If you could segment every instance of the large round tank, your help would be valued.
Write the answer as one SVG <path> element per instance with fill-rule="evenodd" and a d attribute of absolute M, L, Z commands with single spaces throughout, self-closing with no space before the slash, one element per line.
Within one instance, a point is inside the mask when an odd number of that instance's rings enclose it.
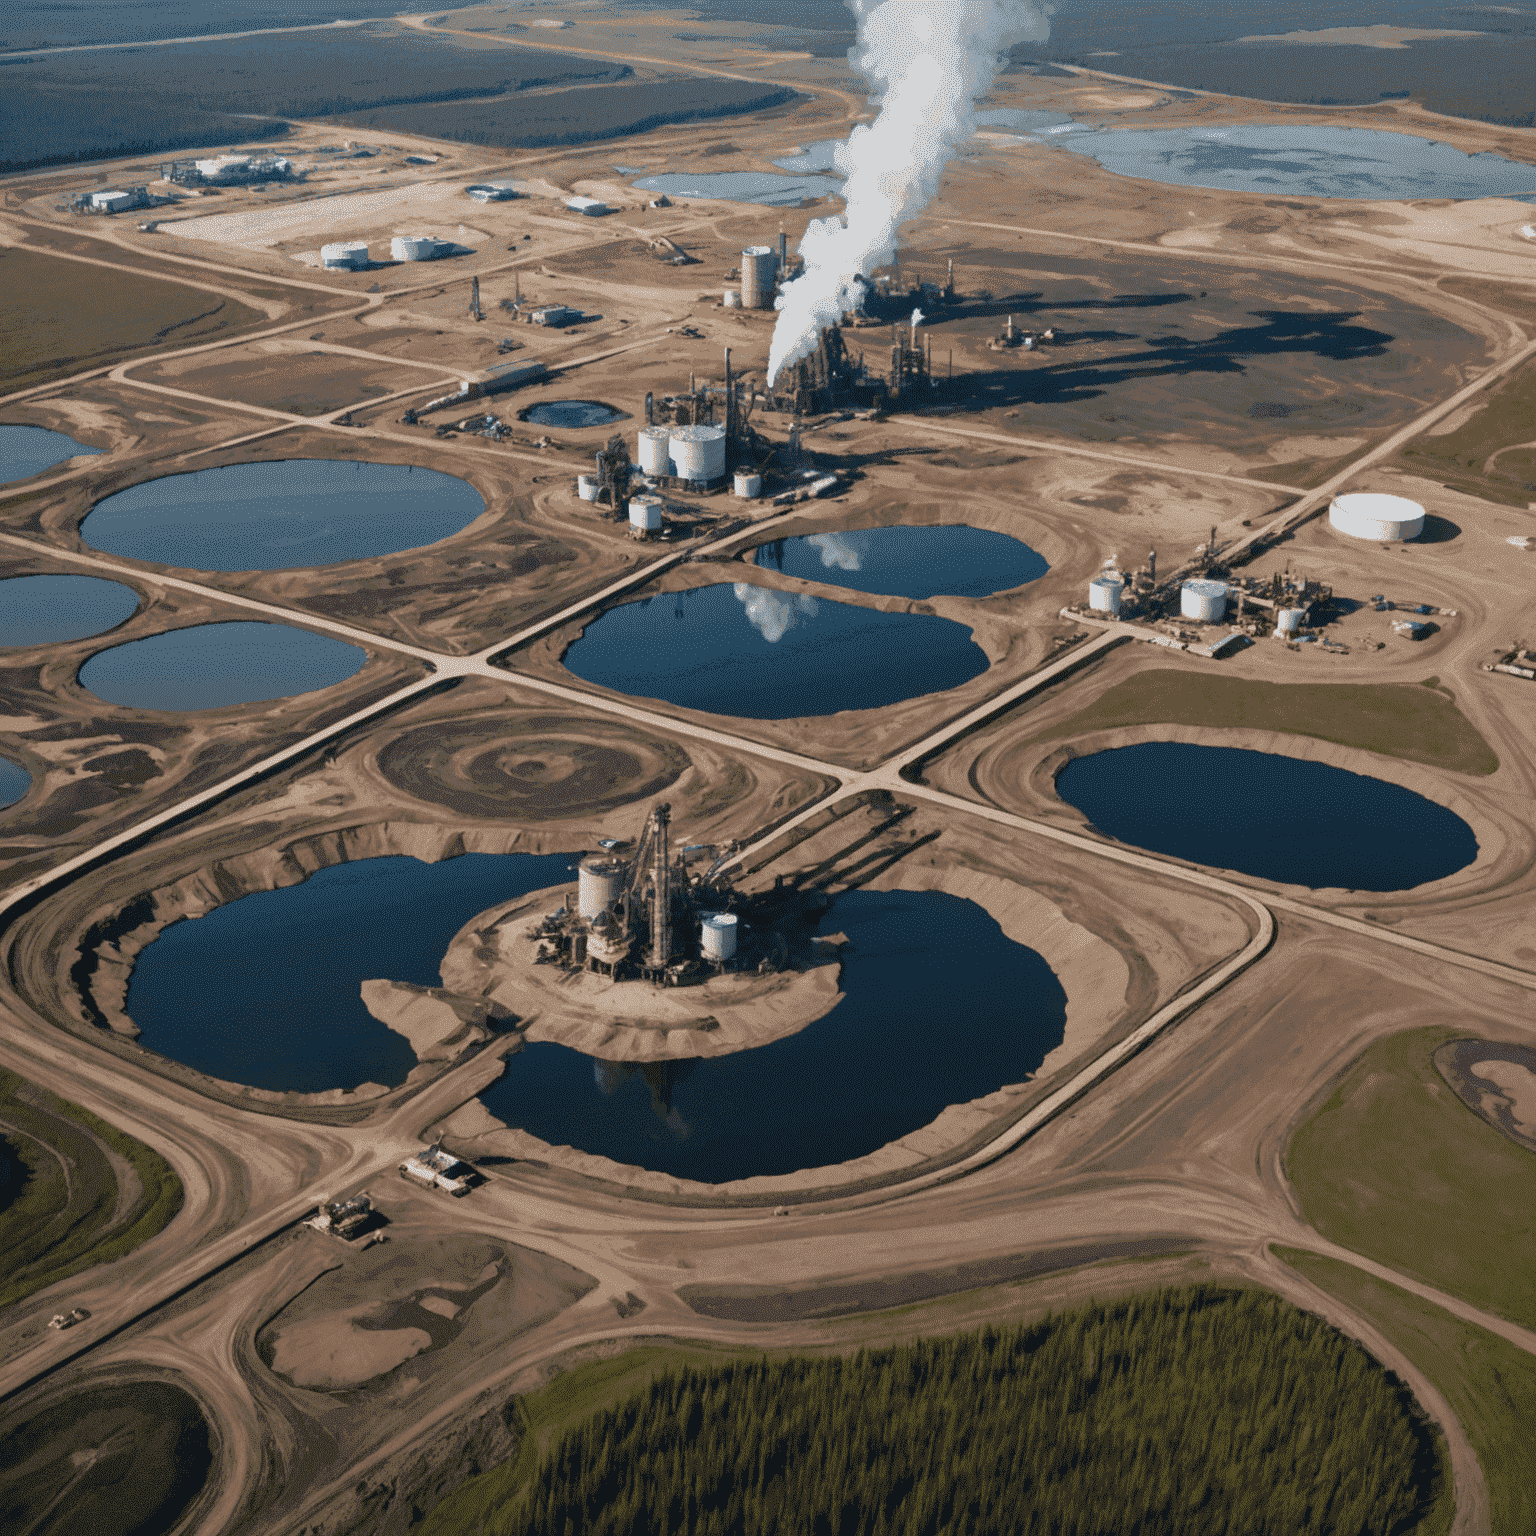
<path fill-rule="evenodd" d="M 726 435 L 723 427 L 703 425 L 677 426 L 671 429 L 669 447 L 673 475 L 679 479 L 691 482 L 712 482 L 720 479 L 726 474 Z"/>
<path fill-rule="evenodd" d="M 324 244 L 321 249 L 322 266 L 335 270 L 354 270 L 367 267 L 369 263 L 369 250 L 366 242 L 355 241 Z"/>
<path fill-rule="evenodd" d="M 577 488 L 579 499 L 588 502 L 596 502 L 599 498 L 602 483 L 594 476 L 580 473 L 577 478 Z"/>
<path fill-rule="evenodd" d="M 670 474 L 670 444 L 672 429 L 665 426 L 650 426 L 641 429 L 638 435 L 637 458 L 640 471 L 645 475 L 656 476 L 666 476 Z"/>
<path fill-rule="evenodd" d="M 726 289 L 723 294 L 723 308 L 743 308 L 741 293 L 735 289 Z"/>
<path fill-rule="evenodd" d="M 1225 583 L 1204 579 L 1194 579 L 1183 583 L 1181 590 L 1181 615 L 1186 619 L 1201 622 L 1217 622 L 1224 616 L 1228 599 L 1228 588 Z"/>
<path fill-rule="evenodd" d="M 1287 634 L 1294 634 L 1300 629 L 1307 610 L 1299 608 L 1284 608 L 1277 611 L 1277 631 Z"/>
<path fill-rule="evenodd" d="M 1091 580 L 1089 587 L 1089 605 L 1091 611 L 1115 615 L 1119 612 L 1124 584 L 1123 577 L 1114 572 L 1103 572 Z"/>
<path fill-rule="evenodd" d="M 728 960 L 736 954 L 738 922 L 736 915 L 729 913 L 715 913 L 706 917 L 701 925 L 700 952 L 705 961 L 718 962 Z"/>
<path fill-rule="evenodd" d="M 590 921 L 609 908 L 622 895 L 627 867 L 623 861 L 604 854 L 590 854 L 581 861 L 578 871 L 578 916 Z"/>
<path fill-rule="evenodd" d="M 1422 533 L 1425 520 L 1425 508 L 1409 499 L 1385 493 L 1351 493 L 1335 497 L 1330 506 L 1329 519 L 1331 526 L 1348 536 L 1375 541 L 1413 540 Z"/>
<path fill-rule="evenodd" d="M 631 498 L 629 505 L 629 525 L 633 532 L 652 534 L 660 532 L 662 526 L 663 504 L 658 498 L 641 496 Z"/>
<path fill-rule="evenodd" d="M 750 309 L 773 309 L 777 266 L 777 253 L 772 247 L 758 246 L 744 249 L 741 259 L 741 290 L 743 307 Z"/>
<path fill-rule="evenodd" d="M 391 258 L 396 261 L 407 262 L 433 259 L 439 252 L 442 243 L 433 237 L 424 235 L 416 236 L 394 236 L 391 241 Z"/>
<path fill-rule="evenodd" d="M 758 499 L 762 493 L 762 476 L 754 472 L 737 472 L 734 477 L 734 495 L 741 499 Z"/>

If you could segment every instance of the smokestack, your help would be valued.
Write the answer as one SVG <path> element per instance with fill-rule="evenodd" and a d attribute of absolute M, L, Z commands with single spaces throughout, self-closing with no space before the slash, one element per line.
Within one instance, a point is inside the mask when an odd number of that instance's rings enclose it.
<path fill-rule="evenodd" d="M 1156 549 L 1149 550 L 1148 561 L 1148 570 L 1151 581 L 1155 584 L 1156 578 Z"/>
<path fill-rule="evenodd" d="M 784 272 L 787 262 L 787 236 L 781 225 L 778 235 L 778 267 L 780 274 Z"/>

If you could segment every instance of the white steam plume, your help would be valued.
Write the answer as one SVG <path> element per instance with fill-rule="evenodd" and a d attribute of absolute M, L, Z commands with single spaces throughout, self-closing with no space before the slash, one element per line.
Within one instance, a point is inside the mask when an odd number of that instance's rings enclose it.
<path fill-rule="evenodd" d="M 819 610 L 816 599 L 804 594 L 789 594 L 744 583 L 733 583 L 733 595 L 742 603 L 749 621 L 769 643 L 775 643 L 803 617 L 814 618 Z"/>
<path fill-rule="evenodd" d="M 845 214 L 812 222 L 799 246 L 806 271 L 782 290 L 768 369 L 770 385 L 783 369 L 813 352 L 819 334 L 857 306 L 856 277 L 867 277 L 895 255 L 897 230 L 932 200 L 947 162 L 975 131 L 975 104 L 996 79 L 1000 53 L 1017 42 L 1046 40 L 1053 6 L 1046 0 L 846 0 L 859 21 L 859 40 L 849 57 L 882 99 L 874 125 L 857 125 L 835 156 L 845 176 Z"/>

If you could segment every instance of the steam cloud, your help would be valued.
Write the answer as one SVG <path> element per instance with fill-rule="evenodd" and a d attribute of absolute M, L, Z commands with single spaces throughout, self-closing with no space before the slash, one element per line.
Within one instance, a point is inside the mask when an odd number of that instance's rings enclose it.
<path fill-rule="evenodd" d="M 819 610 L 815 598 L 802 594 L 788 594 L 739 582 L 733 584 L 733 595 L 743 604 L 747 618 L 769 643 L 775 643 L 803 617 L 814 618 Z"/>
<path fill-rule="evenodd" d="M 799 246 L 806 270 L 781 292 L 768 370 L 770 385 L 782 370 L 814 351 L 819 333 L 858 305 L 857 277 L 867 277 L 895 255 L 897 230 L 931 201 L 949 158 L 975 133 L 975 103 L 994 83 L 1001 53 L 1016 42 L 1046 40 L 1053 6 L 1040 0 L 846 0 L 859 22 L 859 42 L 849 56 L 882 99 L 874 125 L 858 124 L 834 157 L 845 177 L 845 214 L 812 222 Z"/>

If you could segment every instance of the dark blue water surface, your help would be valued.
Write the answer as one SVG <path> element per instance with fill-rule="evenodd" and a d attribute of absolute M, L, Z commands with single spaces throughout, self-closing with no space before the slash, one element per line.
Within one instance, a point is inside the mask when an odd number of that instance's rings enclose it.
<path fill-rule="evenodd" d="M 0 581 L 0 646 L 17 647 L 69 641 L 99 634 L 122 623 L 137 610 L 140 596 L 130 588 L 116 582 L 91 577 L 68 575 L 32 575 Z"/>
<path fill-rule="evenodd" d="M 1479 847 L 1471 828 L 1450 810 L 1401 786 L 1320 763 L 1256 751 L 1175 743 L 1144 743 L 1074 759 L 1056 776 L 1056 792 L 1111 837 L 1150 851 L 1289 884 L 1373 891 L 1402 890 L 1454 873 L 1474 861 Z"/>
<path fill-rule="evenodd" d="M 607 424 L 623 418 L 624 413 L 602 402 L 578 400 L 540 402 L 520 413 L 520 418 L 531 423 L 569 429 L 588 428 Z"/>
<path fill-rule="evenodd" d="M 939 892 L 853 892 L 838 896 L 820 931 L 846 933 L 841 986 L 847 995 L 829 1014 L 787 1039 L 727 1056 L 638 1065 L 603 1062 L 551 1042 L 534 1044 L 508 1059 L 506 1074 L 480 1096 L 493 1115 L 545 1141 L 707 1183 L 794 1171 L 859 1157 L 933 1121 L 945 1108 L 1022 1080 L 1064 1036 L 1066 993 L 1040 955 L 1009 940 L 981 906 Z"/>
<path fill-rule="evenodd" d="M 742 583 L 713 585 L 627 603 L 600 616 L 564 654 L 564 664 L 577 676 L 628 694 L 659 698 L 677 705 L 722 714 L 768 719 L 830 714 L 841 710 L 873 708 L 958 686 L 987 669 L 988 660 L 965 626 L 932 616 L 883 612 Z"/>
<path fill-rule="evenodd" d="M 818 581 L 866 592 L 925 599 L 940 594 L 979 597 L 1022 585 L 1047 573 L 1048 563 L 1030 547 L 1006 535 L 961 525 L 916 527 L 904 526 L 849 532 L 832 532 L 773 541 L 755 548 L 756 563 L 802 579 Z"/>
<path fill-rule="evenodd" d="M 333 685 L 357 673 L 368 658 L 360 647 L 287 625 L 240 621 L 187 627 L 136 640 L 94 654 L 79 671 L 80 684 L 108 703 L 155 710 L 189 711 L 284 698 Z"/>
<path fill-rule="evenodd" d="M 7 483 L 28 477 L 74 456 L 99 454 L 103 451 L 80 443 L 65 434 L 34 426 L 18 425 L 0 426 L 0 483 Z"/>
<path fill-rule="evenodd" d="M 226 466 L 152 480 L 105 498 L 81 523 L 81 536 L 92 548 L 164 565 L 211 571 L 271 570 L 308 567 L 384 555 L 430 544 L 460 531 L 485 511 L 485 501 L 471 485 L 455 477 L 419 467 L 333 460 L 289 460 Z"/>
<path fill-rule="evenodd" d="M 0 808 L 7 807 L 19 801 L 27 792 L 31 784 L 31 778 L 27 770 L 8 758 L 0 756 Z"/>
<path fill-rule="evenodd" d="M 396 1087 L 417 1063 L 408 1041 L 371 1016 L 360 999 L 361 981 L 380 977 L 429 987 L 441 985 L 439 965 L 455 933 L 479 912 L 532 891 L 569 882 L 573 855 L 467 855 L 430 865 L 405 856 L 366 859 L 320 870 L 300 885 L 246 895 L 199 918 L 172 924 L 138 955 L 130 983 L 126 1010 L 142 1032 L 142 1042 L 166 1056 L 219 1079 L 272 1090 L 315 1092 L 372 1081 Z"/>

